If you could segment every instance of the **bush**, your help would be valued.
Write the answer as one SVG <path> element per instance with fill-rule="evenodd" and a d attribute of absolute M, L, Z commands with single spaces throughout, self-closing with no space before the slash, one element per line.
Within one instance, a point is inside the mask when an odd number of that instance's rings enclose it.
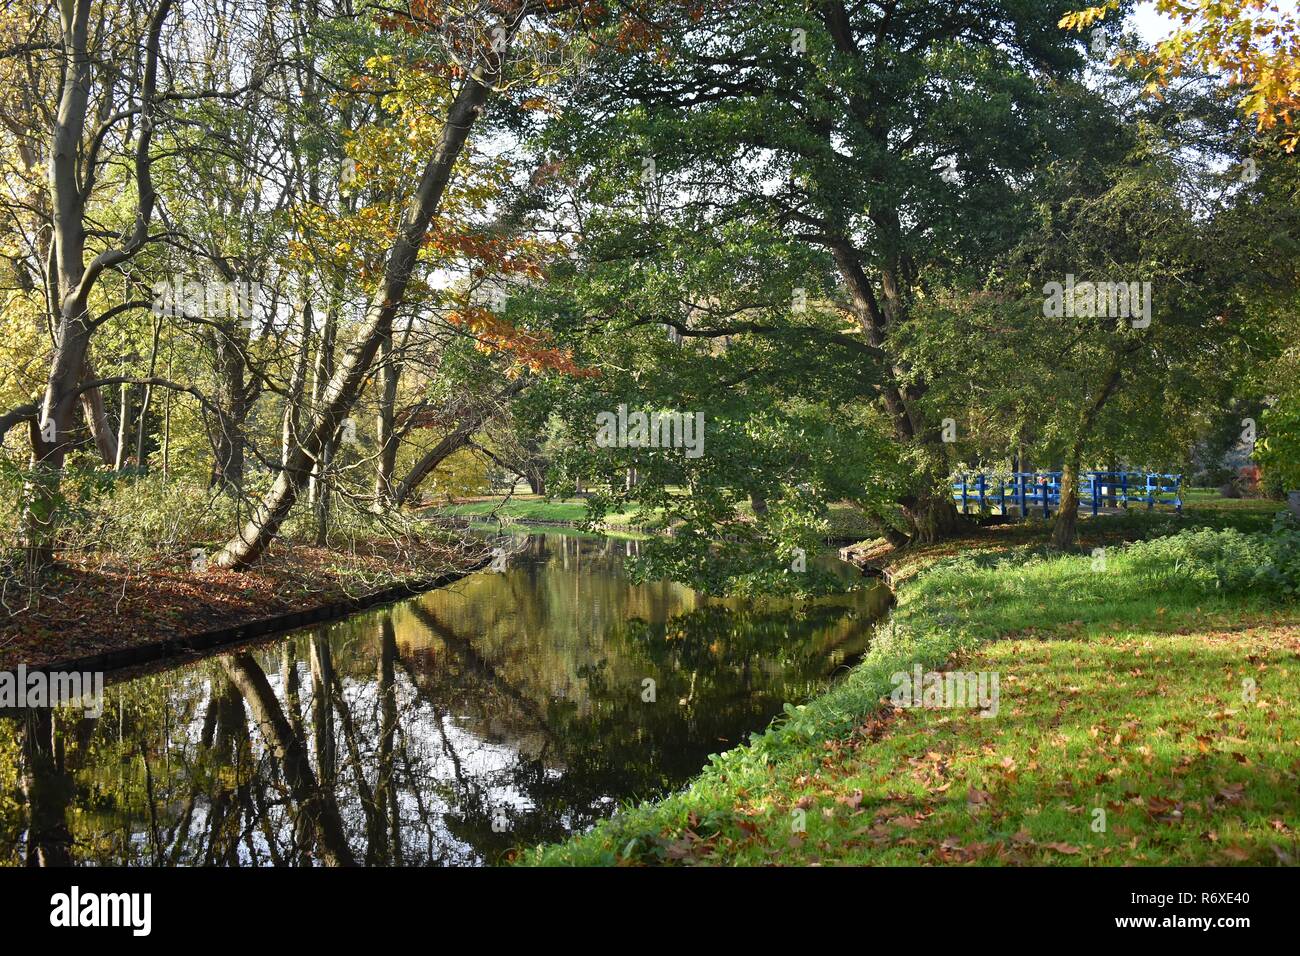
<path fill-rule="evenodd" d="M 1138 573 L 1155 578 L 1173 587 L 1190 585 L 1204 592 L 1235 593 L 1257 591 L 1277 596 L 1293 596 L 1300 593 L 1300 531 L 1279 522 L 1271 533 L 1244 533 L 1235 529 L 1187 531 L 1130 545 L 1124 553 Z"/>
<path fill-rule="evenodd" d="M 81 538 L 80 544 L 134 557 L 144 557 L 156 552 L 182 551 L 191 546 L 225 539 L 236 525 L 235 502 L 219 491 L 172 479 L 166 480 L 157 474 L 149 476 L 121 475 L 86 499 L 87 516 L 75 526 L 61 530 L 68 539 Z"/>

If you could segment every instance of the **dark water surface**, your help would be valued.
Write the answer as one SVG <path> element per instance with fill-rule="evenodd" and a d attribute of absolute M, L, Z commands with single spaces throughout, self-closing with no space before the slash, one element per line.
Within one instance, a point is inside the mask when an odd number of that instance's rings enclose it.
<path fill-rule="evenodd" d="M 657 795 L 684 784 L 714 753 L 742 742 L 783 709 L 818 692 L 844 662 L 862 651 L 888 598 L 882 587 L 812 602 L 710 600 L 674 583 L 631 585 L 622 566 L 638 542 L 547 534 L 521 537 L 506 573 L 478 573 L 451 587 L 237 653 L 224 654 L 109 686 L 103 716 L 95 720 L 73 711 L 27 711 L 21 719 L 0 718 L 0 863 L 195 865 L 288 865 L 329 862 L 411 865 L 489 864 L 517 845 L 560 839 L 605 817 L 624 799 Z"/>

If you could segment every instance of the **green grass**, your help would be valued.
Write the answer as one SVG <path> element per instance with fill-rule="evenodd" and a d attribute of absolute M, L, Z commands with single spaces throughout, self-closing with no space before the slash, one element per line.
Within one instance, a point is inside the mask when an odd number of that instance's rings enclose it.
<path fill-rule="evenodd" d="M 506 530 L 509 534 L 559 534 L 565 537 L 601 541 L 606 539 L 621 540 L 643 540 L 647 538 L 646 534 L 635 531 L 625 531 L 605 530 L 598 532 L 585 531 L 575 527 L 558 528 L 553 525 L 537 525 L 521 521 L 510 524 Z M 471 530 L 494 534 L 502 532 L 502 525 L 489 521 L 472 521 L 468 526 Z"/>
<path fill-rule="evenodd" d="M 747 745 L 717 756 L 685 791 L 626 809 L 609 821 L 560 845 L 524 851 L 519 860 L 534 864 L 931 864 L 1271 864 L 1300 861 L 1300 751 L 1300 609 L 1244 574 L 1218 575 L 1216 562 L 1269 552 L 1291 575 L 1294 540 L 1275 547 L 1231 531 L 1107 548 L 1104 556 L 1048 554 L 1035 544 L 1013 544 L 1024 531 L 1010 531 L 977 552 L 919 561 L 919 570 L 900 585 L 897 610 L 860 665 L 829 692 L 797 708 Z M 887 701 L 893 674 L 916 664 L 926 670 L 948 668 L 999 673 L 998 716 L 984 719 L 974 709 L 896 708 Z"/>
<path fill-rule="evenodd" d="M 1184 510 L 1247 511 L 1273 513 L 1287 507 L 1285 502 L 1267 498 L 1226 498 L 1219 494 L 1218 489 L 1208 488 L 1185 488 L 1182 493 L 1184 504 Z"/>
<path fill-rule="evenodd" d="M 580 523 L 586 516 L 586 505 L 583 499 L 549 500 L 529 496 L 523 497 L 516 496 L 502 504 L 501 499 L 441 506 L 431 509 L 433 513 L 449 516 L 484 517 L 493 514 L 520 522 L 538 521 Z M 836 503 L 829 507 L 830 534 L 837 539 L 860 539 L 874 532 L 861 510 L 849 503 Z M 627 525 L 633 521 L 632 511 L 608 515 L 605 523 L 613 525 Z M 743 514 L 748 511 L 747 505 L 741 509 Z"/>
<path fill-rule="evenodd" d="M 586 503 L 583 499 L 549 500 L 531 497 L 516 497 L 504 502 L 498 499 L 443 506 L 432 510 L 436 515 L 485 517 L 493 515 L 522 522 L 536 521 L 581 523 L 586 517 Z M 628 512 L 607 515 L 606 522 L 610 524 L 624 524 L 632 521 L 632 514 Z"/>
<path fill-rule="evenodd" d="M 860 539 L 876 533 L 876 529 L 868 523 L 866 516 L 860 509 L 850 503 L 834 503 L 829 506 L 829 520 L 831 536 L 837 538 L 851 538 Z"/>
<path fill-rule="evenodd" d="M 516 498 L 503 502 L 499 500 L 482 501 L 443 506 L 432 509 L 436 514 L 450 516 L 483 516 L 494 514 L 519 520 L 580 521 L 585 517 L 585 503 L 580 500 L 549 501 L 537 498 Z"/>

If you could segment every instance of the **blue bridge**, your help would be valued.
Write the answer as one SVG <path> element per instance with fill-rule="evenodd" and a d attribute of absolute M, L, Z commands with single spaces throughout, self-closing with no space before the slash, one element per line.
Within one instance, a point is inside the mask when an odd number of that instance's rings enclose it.
<path fill-rule="evenodd" d="M 971 473 L 959 475 L 953 482 L 953 499 L 962 513 L 1016 514 L 1022 518 L 1034 516 L 1049 517 L 1060 507 L 1062 471 L 1051 472 Z M 1081 510 L 1090 507 L 1094 516 L 1104 511 L 1127 509 L 1131 503 L 1144 504 L 1149 511 L 1159 506 L 1171 507 L 1180 515 L 1183 503 L 1181 496 L 1182 475 L 1142 472 L 1110 471 L 1079 472 L 1079 497 Z"/>

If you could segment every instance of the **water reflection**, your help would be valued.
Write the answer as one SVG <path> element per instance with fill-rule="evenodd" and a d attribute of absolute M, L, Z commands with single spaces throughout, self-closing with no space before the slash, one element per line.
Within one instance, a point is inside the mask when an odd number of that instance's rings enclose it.
<path fill-rule="evenodd" d="M 549 534 L 523 538 L 507 572 L 477 574 L 453 587 L 276 642 L 114 685 L 99 720 L 70 711 L 32 711 L 0 720 L 0 861 L 13 864 L 119 863 L 157 865 L 431 865 L 492 863 L 513 846 L 560 838 L 607 815 L 624 799 L 653 795 L 682 784 L 714 754 L 766 725 L 786 701 L 805 699 L 823 685 L 836 667 L 861 650 L 886 597 L 879 589 L 800 604 L 709 600 L 670 582 L 633 586 L 622 575 L 621 561 L 637 543 Z"/>

